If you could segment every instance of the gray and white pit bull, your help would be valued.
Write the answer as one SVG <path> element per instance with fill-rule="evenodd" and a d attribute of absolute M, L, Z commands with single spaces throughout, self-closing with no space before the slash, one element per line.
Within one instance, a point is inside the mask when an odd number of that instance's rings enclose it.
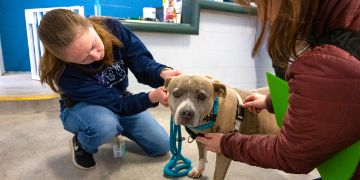
<path fill-rule="evenodd" d="M 242 99 L 255 92 L 263 94 L 268 93 L 268 89 L 266 88 L 250 91 L 246 91 L 232 88 L 221 83 L 207 76 L 187 75 L 181 75 L 166 79 L 165 86 L 169 94 L 169 105 L 174 123 L 188 127 L 196 134 L 205 134 L 211 132 L 230 133 L 237 129 L 240 133 L 247 134 L 275 134 L 279 132 L 279 129 L 276 123 L 274 115 L 265 110 L 264 110 L 257 114 L 254 114 L 245 110 L 243 119 L 240 123 L 236 123 L 237 108 L 238 104 L 242 105 Z M 217 153 L 216 158 L 216 162 L 214 175 L 214 179 L 217 180 L 224 179 L 231 160 L 223 155 L 222 153 Z M 200 177 L 205 169 L 206 157 L 206 153 L 202 143 L 197 142 L 199 157 L 199 161 L 198 166 L 193 168 L 188 174 L 189 177 L 196 178 Z M 207 123 L 208 119 L 204 118 L 208 115 L 212 113 L 214 101 L 216 96 L 218 97 L 218 113 L 214 124 L 210 129 L 202 130 L 196 130 L 195 128 Z M 240 124 L 239 128 L 235 127 Z"/>

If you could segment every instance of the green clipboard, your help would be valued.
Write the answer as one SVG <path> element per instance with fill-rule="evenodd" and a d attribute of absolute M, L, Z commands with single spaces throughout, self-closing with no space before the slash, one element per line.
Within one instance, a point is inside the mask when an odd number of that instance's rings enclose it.
<path fill-rule="evenodd" d="M 349 180 L 353 175 L 356 169 L 360 162 L 360 139 L 356 143 L 339 152 L 329 159 L 320 164 L 317 168 L 323 180 Z M 273 105 L 276 119 L 279 127 L 282 127 L 284 116 L 286 112 L 288 104 L 289 89 L 287 82 L 277 77 L 268 71 L 266 74 Z"/>
<path fill-rule="evenodd" d="M 289 90 L 287 82 L 279 78 L 271 73 L 267 72 L 266 74 L 269 87 L 269 89 L 271 97 L 276 119 L 278 126 L 281 128 L 283 124 L 283 120 L 287 110 L 288 102 Z"/>

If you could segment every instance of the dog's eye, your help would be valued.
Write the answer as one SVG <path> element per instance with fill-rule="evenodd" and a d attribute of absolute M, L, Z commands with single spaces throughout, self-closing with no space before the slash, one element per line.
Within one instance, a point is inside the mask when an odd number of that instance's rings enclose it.
<path fill-rule="evenodd" d="M 175 91 L 174 90 L 173 95 L 175 98 L 179 98 L 181 96 L 181 92 L 177 91 Z"/>
<path fill-rule="evenodd" d="M 206 95 L 202 93 L 198 94 L 198 99 L 202 101 L 204 101 L 206 99 Z"/>

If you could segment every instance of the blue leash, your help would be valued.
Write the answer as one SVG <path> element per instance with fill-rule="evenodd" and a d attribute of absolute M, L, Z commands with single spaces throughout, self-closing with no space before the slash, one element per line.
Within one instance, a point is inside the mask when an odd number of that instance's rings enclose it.
<path fill-rule="evenodd" d="M 171 115 L 170 122 L 170 151 L 172 155 L 171 159 L 169 161 L 165 166 L 163 170 L 165 175 L 172 177 L 179 177 L 186 176 L 188 173 L 192 168 L 191 164 L 191 160 L 188 159 L 183 156 L 182 156 L 181 152 L 182 144 L 181 126 L 179 125 L 175 125 L 173 122 L 173 118 Z"/>

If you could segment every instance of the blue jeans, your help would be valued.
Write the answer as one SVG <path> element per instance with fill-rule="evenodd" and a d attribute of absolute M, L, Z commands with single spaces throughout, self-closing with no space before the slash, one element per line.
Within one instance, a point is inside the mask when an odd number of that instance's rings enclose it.
<path fill-rule="evenodd" d="M 98 147 L 112 140 L 116 135 L 121 134 L 137 143 L 149 156 L 158 156 L 166 154 L 169 150 L 169 136 L 161 125 L 146 111 L 130 116 L 120 116 L 114 113 L 105 107 L 81 102 L 70 108 L 66 108 L 61 112 L 60 117 L 64 127 L 68 131 L 77 134 L 77 138 L 82 148 L 89 153 L 95 153 L 98 151 Z"/>

